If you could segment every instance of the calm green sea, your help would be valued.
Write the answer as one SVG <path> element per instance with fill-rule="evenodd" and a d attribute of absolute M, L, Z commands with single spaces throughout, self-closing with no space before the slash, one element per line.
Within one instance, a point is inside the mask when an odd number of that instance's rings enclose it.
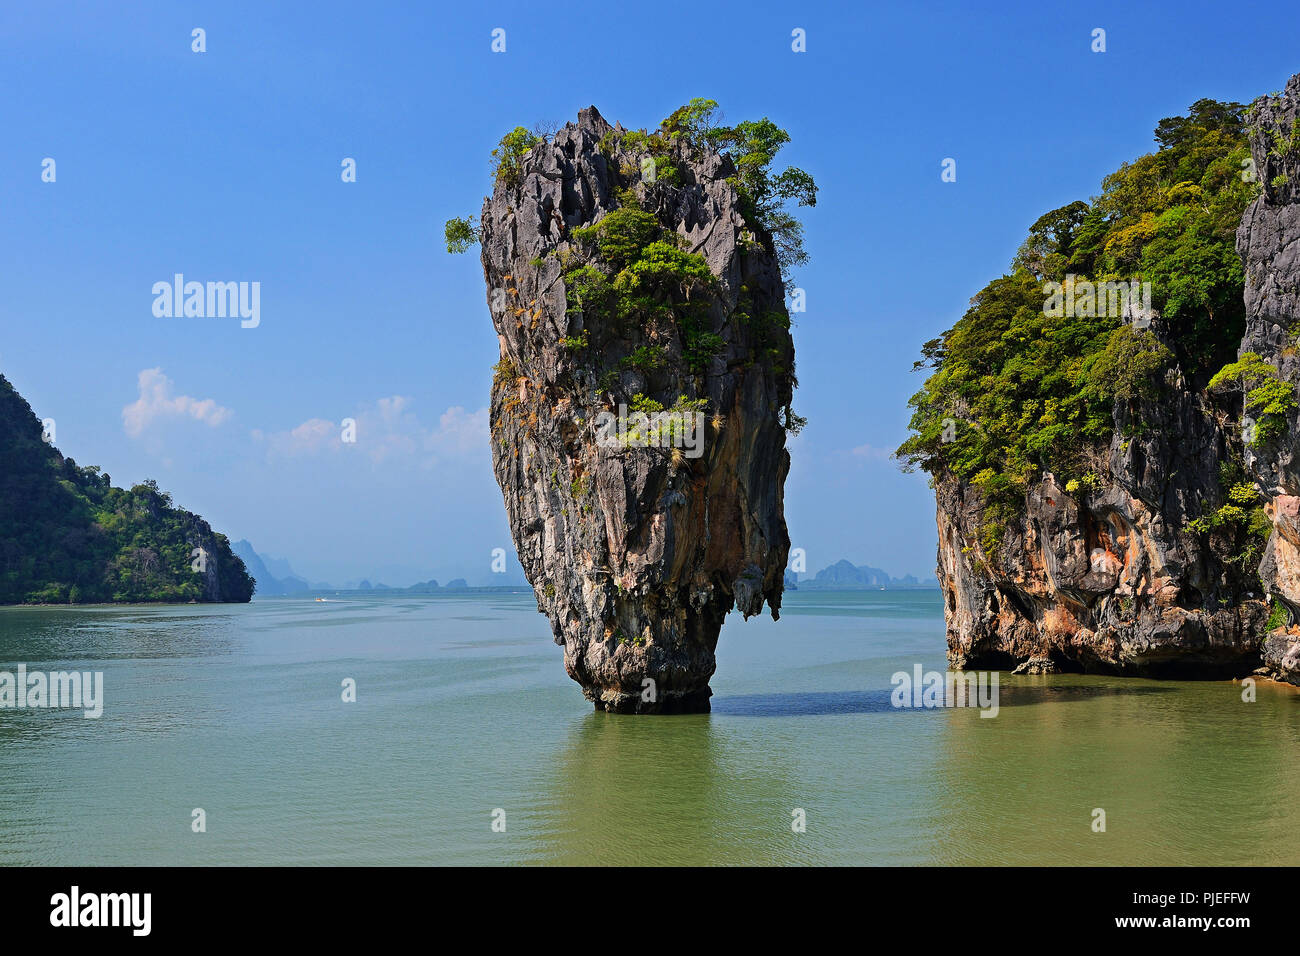
<path fill-rule="evenodd" d="M 57 864 L 1291 864 L 1300 815 L 1300 694 L 1265 685 L 1249 704 L 1234 683 L 1179 683 L 1072 676 L 1002 678 L 1000 714 L 982 720 L 976 710 L 896 710 L 888 703 L 894 671 L 944 667 L 944 622 L 938 592 L 789 593 L 782 621 L 730 618 L 720 640 L 712 715 L 645 717 L 596 714 L 563 672 L 560 652 L 529 594 L 426 598 L 271 599 L 244 606 L 0 610 L 0 670 L 102 670 L 106 702 L 100 720 L 61 710 L 0 710 L 0 865 Z M 343 679 L 356 680 L 357 702 L 341 701 Z M 193 809 L 206 811 L 206 833 L 191 832 Z M 791 832 L 793 809 L 806 813 L 806 833 Z M 1094 808 L 1106 813 L 1106 833 L 1092 831 Z M 505 832 L 492 832 L 492 812 L 505 810 Z"/>

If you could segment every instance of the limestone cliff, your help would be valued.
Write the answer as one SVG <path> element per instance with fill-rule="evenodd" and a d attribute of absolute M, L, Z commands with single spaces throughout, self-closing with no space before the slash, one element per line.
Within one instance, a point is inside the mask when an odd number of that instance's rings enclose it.
<path fill-rule="evenodd" d="M 565 669 L 599 709 L 630 712 L 708 710 L 719 628 L 733 606 L 747 618 L 768 606 L 778 617 L 789 542 L 783 512 L 783 487 L 789 463 L 781 414 L 789 409 L 794 381 L 792 343 L 781 273 L 770 236 L 744 213 L 731 160 L 709 148 L 674 139 L 650 160 L 593 109 L 522 154 L 483 204 L 479 228 L 484 276 L 501 355 L 491 397 L 492 455 L 520 562 L 564 652 Z"/>
<path fill-rule="evenodd" d="M 1231 676 L 1249 672 L 1258 661 L 1259 632 L 1269 613 L 1261 596 L 1200 539 L 1184 529 L 1209 504 L 1222 503 L 1217 469 L 1231 439 L 1203 398 L 1173 384 L 1169 404 L 1151 403 L 1142 409 L 1154 428 L 1146 437 L 1129 439 L 1117 432 L 1094 472 L 1106 476 L 1097 487 L 1068 492 L 1048 473 L 1029 490 L 1024 515 L 1012 522 L 992 555 L 978 547 L 984 502 L 972 487 L 947 477 L 938 481 L 939 580 L 944 591 L 949 659 L 956 668 L 1024 668 L 1031 671 L 1088 670 L 1151 676 Z"/>
<path fill-rule="evenodd" d="M 1186 373 L 1187 325 L 1176 331 L 1157 310 L 1140 323 L 1178 358 L 1160 372 L 1157 394 L 1114 401 L 1113 430 L 1105 441 L 1083 442 L 1074 482 L 1043 469 L 1024 487 L 1023 500 L 995 540 L 986 534 L 991 503 L 975 481 L 957 478 L 938 451 L 922 462 L 932 473 L 937 497 L 938 575 L 944 594 L 949 659 L 955 667 L 1016 668 L 1033 672 L 1079 670 L 1150 676 L 1232 677 L 1260 671 L 1300 684 L 1300 627 L 1287 623 L 1300 618 L 1300 424 L 1293 409 L 1277 435 L 1260 442 L 1243 389 L 1234 396 L 1206 386 L 1209 376 Z M 1261 184 L 1237 231 L 1236 244 L 1245 272 L 1245 331 L 1238 354 L 1257 353 L 1292 386 L 1300 384 L 1300 363 L 1295 340 L 1300 301 L 1300 75 L 1279 95 L 1264 97 L 1243 114 L 1254 164 L 1240 178 Z M 1260 562 L 1245 532 L 1230 546 L 1216 521 L 1249 523 L 1248 509 L 1262 501 L 1272 528 Z M 1144 242 L 1163 228 L 1159 207 L 1114 241 Z M 1175 180 L 1159 201 L 1172 204 L 1171 196 L 1200 195 L 1203 184 Z M 1205 176 L 1228 182 L 1239 160 L 1226 148 L 1220 167 Z M 1224 480 L 1225 463 L 1244 462 L 1245 492 Z M 1182 120 L 1165 120 L 1157 132 L 1173 139 Z M 1193 266 L 1173 280 L 1199 279 Z M 920 438 L 903 447 L 916 460 Z M 1206 325 L 1224 321 L 1210 308 Z"/>
<path fill-rule="evenodd" d="M 1241 352 L 1254 352 L 1278 369 L 1284 382 L 1300 384 L 1300 366 L 1296 338 L 1300 324 L 1300 77 L 1295 76 L 1280 95 L 1261 98 L 1253 105 L 1250 130 L 1252 155 L 1263 190 L 1247 211 L 1236 238 L 1246 271 L 1245 296 L 1248 321 Z M 1248 464 L 1269 502 L 1266 506 L 1273 525 L 1259 573 L 1266 590 L 1287 608 L 1289 620 L 1269 633 L 1264 646 L 1264 663 L 1275 676 L 1300 685 L 1300 629 L 1293 623 L 1300 619 L 1300 456 L 1300 421 L 1292 410 L 1280 437 L 1249 450 Z"/>

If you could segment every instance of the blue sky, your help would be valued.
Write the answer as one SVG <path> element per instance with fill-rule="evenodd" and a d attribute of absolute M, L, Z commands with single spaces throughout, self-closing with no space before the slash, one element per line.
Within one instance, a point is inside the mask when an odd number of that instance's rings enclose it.
<path fill-rule="evenodd" d="M 497 351 L 476 256 L 450 257 L 440 243 L 445 218 L 477 212 L 489 184 L 488 152 L 512 126 L 573 119 L 588 104 L 627 126 L 651 126 L 693 95 L 718 99 L 729 121 L 770 116 L 794 139 L 780 158 L 815 175 L 820 204 L 805 215 L 810 263 L 795 275 L 809 306 L 794 328 L 801 386 L 794 406 L 810 423 L 795 443 L 786 500 L 791 537 L 815 570 L 840 558 L 930 578 L 934 564 L 934 501 L 923 476 L 902 476 L 887 455 L 904 436 L 918 346 L 953 323 L 982 285 L 1005 269 L 1031 222 L 1048 209 L 1095 194 L 1105 173 L 1150 149 L 1153 126 L 1203 96 L 1248 101 L 1300 72 L 1300 13 L 1284 4 L 1004 4 L 994 13 L 965 4 L 556 4 L 217 3 L 23 4 L 0 9 L 0 263 L 0 369 L 57 430 L 57 445 L 81 464 L 100 463 L 120 485 L 154 476 L 182 504 L 317 581 L 368 578 L 399 585 L 434 576 L 489 584 L 492 547 L 512 548 L 486 445 L 486 402 Z M 261 326 L 244 330 L 237 319 L 155 318 L 151 286 L 179 272 L 194 280 L 261 282 Z M 358 443 L 341 446 L 336 425 L 347 416 L 359 420 Z M 340 181 L 343 157 L 357 160 L 357 183 Z M 957 159 L 957 182 L 940 182 L 941 161 Z M 1092 29 L 1106 29 L 1107 52 L 1090 52 Z M 506 29 L 506 53 L 491 53 L 491 30 Z M 792 29 L 806 30 L 807 53 L 791 52 Z M 191 52 L 193 28 L 206 30 L 206 53 Z M 41 182 L 43 158 L 56 160 L 56 182 Z"/>

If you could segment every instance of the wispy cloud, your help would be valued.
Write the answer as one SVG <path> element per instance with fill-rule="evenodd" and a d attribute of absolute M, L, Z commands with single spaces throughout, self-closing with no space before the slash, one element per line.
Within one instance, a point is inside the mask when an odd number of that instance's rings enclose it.
<path fill-rule="evenodd" d="M 847 450 L 846 454 L 854 458 L 867 461 L 889 461 L 893 453 L 892 449 L 879 447 L 868 444 L 863 444 Z"/>
<path fill-rule="evenodd" d="M 318 453 L 328 448 L 336 448 L 340 446 L 340 427 L 337 423 L 318 418 L 312 418 L 288 431 L 265 433 L 259 429 L 253 430 L 252 435 L 255 441 L 267 444 L 269 457 L 295 457 Z"/>
<path fill-rule="evenodd" d="M 191 419 L 216 428 L 231 417 L 232 412 L 212 399 L 199 399 L 174 393 L 174 384 L 159 368 L 141 370 L 138 375 L 138 400 L 124 407 L 122 413 L 124 430 L 131 437 L 138 438 L 150 427 L 156 423 L 179 419 Z"/>
<path fill-rule="evenodd" d="M 354 441 L 345 441 L 343 420 L 333 421 L 313 417 L 288 431 L 274 432 L 252 431 L 252 438 L 266 447 L 268 458 L 292 458 L 329 453 L 359 453 L 376 465 L 388 462 L 413 462 L 428 469 L 441 460 L 466 458 L 485 453 L 489 446 L 488 411 L 485 407 L 471 413 L 461 406 L 450 407 L 440 416 L 437 425 L 426 426 L 412 410 L 413 400 L 405 396 L 390 396 L 365 405 L 349 416 L 355 422 Z"/>
<path fill-rule="evenodd" d="M 486 450 L 490 441 L 488 408 L 484 407 L 471 413 L 460 406 L 449 407 L 440 417 L 438 428 L 428 435 L 427 447 L 436 454 L 446 457 L 459 457 Z"/>

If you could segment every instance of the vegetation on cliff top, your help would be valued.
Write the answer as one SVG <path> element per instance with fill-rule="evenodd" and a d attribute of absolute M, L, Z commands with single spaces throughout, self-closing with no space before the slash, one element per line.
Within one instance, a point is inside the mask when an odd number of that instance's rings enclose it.
<path fill-rule="evenodd" d="M 733 181 L 740 195 L 742 213 L 772 239 L 774 252 L 787 279 L 790 269 L 808 261 L 803 245 L 803 225 L 788 206 L 815 206 L 818 189 L 811 175 L 795 166 L 774 174 L 771 168 L 777 153 L 790 141 L 790 134 L 765 117 L 757 121 L 744 121 L 732 126 L 723 126 L 717 101 L 697 97 L 672 112 L 655 131 L 637 130 L 610 133 L 601 146 L 610 150 L 617 139 L 626 150 L 645 154 L 652 162 L 656 179 L 680 186 L 681 175 L 672 152 L 675 146 L 699 154 L 706 148 L 730 157 L 738 173 Z M 512 187 L 519 184 L 525 154 L 546 139 L 546 131 L 518 126 L 504 136 L 492 152 L 492 178 Z M 443 230 L 448 253 L 462 254 L 478 241 L 479 227 L 472 216 L 448 219 Z"/>
<path fill-rule="evenodd" d="M 785 277 L 790 269 L 808 261 L 803 247 L 803 225 L 789 210 L 789 206 L 815 206 L 818 189 L 813 178 L 799 167 L 789 167 L 775 175 L 770 168 L 776 155 L 790 140 L 789 133 L 765 117 L 757 121 L 743 121 L 733 126 L 721 126 L 718 105 L 714 100 L 695 98 L 664 120 L 659 134 L 643 134 L 648 144 L 657 137 L 661 143 L 675 141 L 684 142 L 696 152 L 708 147 L 730 157 L 737 171 L 736 185 L 741 198 L 741 209 L 747 220 L 758 225 L 772 237 L 775 254 Z"/>
<path fill-rule="evenodd" d="M 217 554 L 205 554 L 205 561 L 216 566 L 223 600 L 248 601 L 255 585 L 224 535 L 211 533 L 199 517 L 174 507 L 170 497 L 149 480 L 128 490 L 114 487 L 97 466 L 81 467 L 42 439 L 42 427 L 27 403 L 0 374 L 0 603 L 185 602 L 204 599 L 201 575 L 192 570 L 192 551 L 202 542 L 215 543 Z"/>
<path fill-rule="evenodd" d="M 560 252 L 567 306 L 582 331 L 561 337 L 560 345 L 576 356 L 592 349 L 592 334 L 620 334 L 636 329 L 656 331 L 649 337 L 663 341 L 658 332 L 676 327 L 687 371 L 700 376 L 728 343 L 710 328 L 710 294 L 718 289 L 704 256 L 685 250 L 683 238 L 640 207 L 635 185 L 645 181 L 681 186 L 685 159 L 701 159 L 707 150 L 729 156 L 737 173 L 730 181 L 738 192 L 740 209 L 752 231 L 747 241 L 764 245 L 776 259 L 784 275 L 808 258 L 803 246 L 803 226 L 788 207 L 816 205 L 817 186 L 810 175 L 794 166 L 773 173 L 773 159 L 791 136 L 768 119 L 721 126 L 717 102 L 697 97 L 673 112 L 655 131 L 610 129 L 599 148 L 613 159 L 618 150 L 642 157 L 642 165 L 626 164 L 618 169 L 618 207 L 588 226 L 573 229 L 568 236 L 572 246 Z M 759 343 L 752 357 L 796 385 L 792 361 L 771 340 L 771 329 L 791 327 L 788 313 L 753 315 L 748 290 L 743 287 L 733 317 L 757 330 Z M 545 140 L 545 132 L 517 127 L 504 136 L 492 154 L 494 179 L 508 186 L 518 186 L 526 153 Z M 639 345 L 615 367 L 601 371 L 601 382 L 608 392 L 622 370 L 635 369 L 647 374 L 665 366 L 663 345 Z M 472 218 L 453 218 L 444 225 L 448 253 L 463 253 L 479 240 L 479 226 Z M 787 404 L 782 410 L 784 427 L 796 433 L 806 421 Z"/>
<path fill-rule="evenodd" d="M 949 475 L 979 487 L 987 503 L 985 544 L 996 544 L 999 526 L 1024 507 L 1025 488 L 1045 471 L 1076 479 L 1094 465 L 1097 451 L 1113 434 L 1117 401 L 1129 407 L 1128 419 L 1138 431 L 1141 400 L 1159 397 L 1167 373 L 1177 368 L 1194 389 L 1248 378 L 1247 410 L 1262 412 L 1261 428 L 1276 427 L 1275 413 L 1287 399 L 1259 368 L 1215 373 L 1233 361 L 1244 329 L 1243 272 L 1235 250 L 1235 231 L 1245 208 L 1260 188 L 1247 174 L 1249 155 L 1241 105 L 1204 99 L 1193 104 L 1187 116 L 1162 119 L 1154 134 L 1160 149 L 1123 166 L 1104 180 L 1102 194 L 1088 203 L 1076 201 L 1038 218 L 1012 264 L 1012 272 L 987 284 L 955 326 L 924 346 L 917 366 L 933 372 L 912 400 L 911 436 L 895 452 L 908 471 L 918 466 L 935 476 Z M 1091 291 L 1103 282 L 1149 283 L 1161 335 L 1137 328 Z M 1073 309 L 1046 308 L 1048 283 L 1071 284 L 1081 292 Z"/>

